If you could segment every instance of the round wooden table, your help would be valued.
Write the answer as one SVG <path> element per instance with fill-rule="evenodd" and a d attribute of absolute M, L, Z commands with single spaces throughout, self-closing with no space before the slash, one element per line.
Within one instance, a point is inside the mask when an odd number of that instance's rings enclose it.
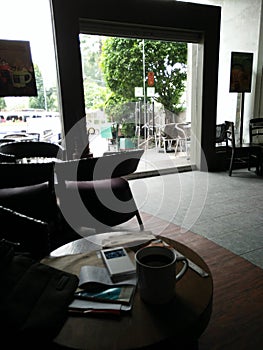
<path fill-rule="evenodd" d="M 205 329 L 210 319 L 212 309 L 213 287 L 213 282 L 210 270 L 206 264 L 200 256 L 192 250 L 180 243 L 163 237 L 163 241 L 165 241 L 171 245 L 177 250 L 198 265 L 204 270 L 209 273 L 208 277 L 203 278 L 190 268 L 188 270 L 184 276 L 176 285 L 176 292 L 174 300 L 168 304 L 160 306 L 146 304 L 141 300 L 138 292 L 135 293 L 134 303 L 131 311 L 124 313 L 121 317 L 89 316 L 69 316 L 61 331 L 55 339 L 55 343 L 76 349 L 109 350 L 148 349 L 159 349 L 162 345 L 167 350 L 170 346 L 174 349 L 198 349 L 198 339 Z M 52 257 L 67 254 L 73 254 L 84 253 L 95 249 L 101 249 L 99 245 L 92 243 L 87 239 L 84 238 L 65 245 L 59 248 L 51 254 Z M 178 269 L 182 268 L 179 262 Z"/>

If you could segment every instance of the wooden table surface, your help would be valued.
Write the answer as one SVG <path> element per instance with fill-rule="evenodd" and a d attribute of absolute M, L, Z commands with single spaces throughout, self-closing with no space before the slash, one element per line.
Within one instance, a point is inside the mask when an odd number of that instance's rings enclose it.
<path fill-rule="evenodd" d="M 161 346 L 170 346 L 172 343 L 173 349 L 190 349 L 189 344 L 193 346 L 192 348 L 197 349 L 198 339 L 205 329 L 210 319 L 212 309 L 213 289 L 213 282 L 210 270 L 201 257 L 191 249 L 184 245 L 176 241 L 166 238 L 162 239 L 174 247 L 181 253 L 201 267 L 210 274 L 208 277 L 202 278 L 189 267 L 188 270 L 181 280 L 177 282 L 175 297 L 170 303 L 162 306 L 145 304 L 141 299 L 138 292 L 135 293 L 134 303 L 131 311 L 122 315 L 121 317 L 89 316 L 69 316 L 62 329 L 55 340 L 55 343 L 77 349 L 108 350 L 115 350 L 142 349 L 151 346 L 158 346 L 152 349 L 157 349 Z M 52 257 L 67 254 L 76 254 L 83 253 L 100 249 L 100 245 L 92 243 L 87 239 L 84 238 L 65 245 L 52 253 Z M 178 270 L 182 267 L 181 262 L 178 262 Z"/>

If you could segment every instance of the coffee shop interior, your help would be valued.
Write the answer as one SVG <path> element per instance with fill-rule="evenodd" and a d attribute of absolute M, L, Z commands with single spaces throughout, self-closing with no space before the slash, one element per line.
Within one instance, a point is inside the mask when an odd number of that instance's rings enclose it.
<path fill-rule="evenodd" d="M 162 311 L 145 307 L 136 295 L 131 316 L 122 316 L 121 320 L 99 315 L 66 315 L 61 325 L 47 342 L 43 342 L 43 349 L 154 350 L 161 348 L 170 349 L 188 349 L 211 350 L 262 349 L 263 345 L 263 270 L 262 133 L 261 144 L 252 147 L 250 137 L 250 119 L 262 118 L 263 40 L 263 5 L 261 0 L 203 0 L 181 1 L 159 0 L 99 0 L 85 1 L 41 0 L 50 15 L 48 32 L 52 37 L 62 130 L 62 143 L 56 146 L 56 156 L 41 155 L 41 159 L 48 157 L 53 161 L 36 165 L 13 161 L 19 152 L 13 154 L 9 143 L 0 144 L 0 219 L 7 234 L 0 234 L 6 240 L 21 239 L 15 230 L 29 230 L 25 245 L 35 253 L 34 258 L 58 269 L 64 266 L 63 258 L 69 254 L 84 254 L 86 245 L 81 239 L 88 240 L 88 250 L 100 241 L 99 235 L 132 233 L 143 237 L 150 233 L 177 249 L 208 273 L 208 278 L 201 278 L 191 266 L 175 287 L 180 297 L 170 310 Z M 165 156 L 158 165 L 145 144 L 139 149 L 113 153 L 107 151 L 103 157 L 91 157 L 91 136 L 87 132 L 81 56 L 79 37 L 84 34 L 183 42 L 187 43 L 187 117 L 191 125 L 191 139 L 184 143 L 189 147 L 187 155 L 181 164 L 175 152 L 166 153 L 164 140 L 162 153 L 155 149 L 154 154 Z M 233 65 L 233 53 L 252 56 L 249 86 L 242 90 L 231 90 L 230 82 Z M 216 132 L 233 124 L 236 142 L 241 148 L 239 156 L 234 156 L 232 143 L 225 129 L 222 140 Z M 18 186 L 40 186 L 36 191 L 19 197 Z M 35 178 L 34 182 L 11 176 L 8 180 L 4 179 L 10 168 L 9 164 L 17 175 L 21 168 L 22 178 Z M 129 201 L 128 209 L 117 207 L 111 193 L 116 193 L 119 201 Z M 102 206 L 96 196 L 99 192 L 107 203 Z M 12 211 L 23 214 L 18 220 L 12 217 Z M 24 215 L 33 218 L 29 226 L 24 220 Z M 36 347 L 35 338 L 31 345 L 27 333 L 25 343 Z M 100 184 L 97 188 L 92 173 L 93 169 Z M 40 233 L 37 244 L 34 234 L 37 229 Z M 68 268 L 66 260 L 65 271 L 75 273 L 74 269 Z M 21 40 L 20 36 L 1 39 Z M 79 193 L 83 203 L 78 207 Z M 39 185 L 46 176 L 45 186 Z M 45 194 L 52 188 L 52 196 Z M 45 239 L 48 230 L 49 242 Z"/>

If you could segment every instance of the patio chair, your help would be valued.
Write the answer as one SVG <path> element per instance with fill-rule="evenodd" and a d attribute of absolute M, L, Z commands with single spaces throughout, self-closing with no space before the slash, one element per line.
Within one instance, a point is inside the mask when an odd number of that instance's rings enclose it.
<path fill-rule="evenodd" d="M 229 175 L 230 177 L 235 166 L 241 168 L 248 167 L 249 171 L 251 166 L 256 166 L 256 173 L 259 174 L 260 158 L 260 153 L 259 155 L 260 148 L 249 144 L 243 144 L 241 145 L 236 142 L 235 137 L 235 130 L 233 122 L 227 122 L 226 138 L 227 146 L 226 145 L 227 155 L 228 159 L 230 159 L 229 166 Z M 250 155 L 252 153 L 258 155 L 254 159 L 253 163 L 252 163 Z"/>
<path fill-rule="evenodd" d="M 119 152 L 95 158 L 88 158 L 76 160 L 60 162 L 55 165 L 55 171 L 57 176 L 58 186 L 57 192 L 62 213 L 65 218 L 74 229 L 78 231 L 79 227 L 87 227 L 95 229 L 98 232 L 109 231 L 111 227 L 116 226 L 136 217 L 141 230 L 143 230 L 143 223 L 130 188 L 129 183 L 125 177 L 135 171 L 144 150 L 132 150 L 134 151 Z"/>
<path fill-rule="evenodd" d="M 177 142 L 175 151 L 175 155 L 177 152 L 179 148 L 181 152 L 185 152 L 189 157 L 190 152 L 191 132 L 191 123 L 185 122 L 181 123 L 176 123 L 175 127 L 178 132 L 177 137 Z"/>
<path fill-rule="evenodd" d="M 156 147 L 159 152 L 163 151 L 164 152 L 175 152 L 177 151 L 178 143 L 178 131 L 175 126 L 177 125 L 175 123 L 171 123 L 169 124 L 165 124 L 163 128 L 159 130 L 157 134 L 155 136 L 155 141 Z"/>
<path fill-rule="evenodd" d="M 263 168 L 262 170 L 263 162 L 263 118 L 251 118 L 249 122 L 249 140 L 250 144 L 257 147 L 251 149 L 249 156 L 250 156 L 250 163 L 258 159 L 259 157 L 259 174 L 262 175 L 263 173 Z"/>

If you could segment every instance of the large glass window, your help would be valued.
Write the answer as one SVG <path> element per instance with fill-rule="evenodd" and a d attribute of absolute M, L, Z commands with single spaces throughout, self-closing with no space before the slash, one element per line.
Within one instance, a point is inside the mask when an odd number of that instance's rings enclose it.
<path fill-rule="evenodd" d="M 58 141 L 61 136 L 61 129 L 60 111 L 57 87 L 57 79 L 51 19 L 50 6 L 49 0 L 10 0 L 6 6 L 6 12 L 2 11 L 0 26 L 1 39 L 29 41 L 36 79 L 37 89 L 37 97 L 10 97 L 0 98 L 0 137 L 7 133 L 23 131 L 30 132 L 36 132 L 40 134 L 40 138 L 45 140 Z M 1 62 L 5 61 L 5 57 L 0 57 Z"/>
<path fill-rule="evenodd" d="M 187 109 L 187 68 L 188 46 L 186 42 L 178 42 L 104 36 L 96 35 L 80 34 L 82 65 L 84 86 L 87 130 L 89 134 L 91 152 L 96 156 L 100 156 L 104 153 L 127 150 L 134 148 L 142 148 L 146 150 L 143 159 L 138 170 L 147 170 L 159 168 L 167 168 L 190 164 L 191 124 L 191 114 Z"/>

